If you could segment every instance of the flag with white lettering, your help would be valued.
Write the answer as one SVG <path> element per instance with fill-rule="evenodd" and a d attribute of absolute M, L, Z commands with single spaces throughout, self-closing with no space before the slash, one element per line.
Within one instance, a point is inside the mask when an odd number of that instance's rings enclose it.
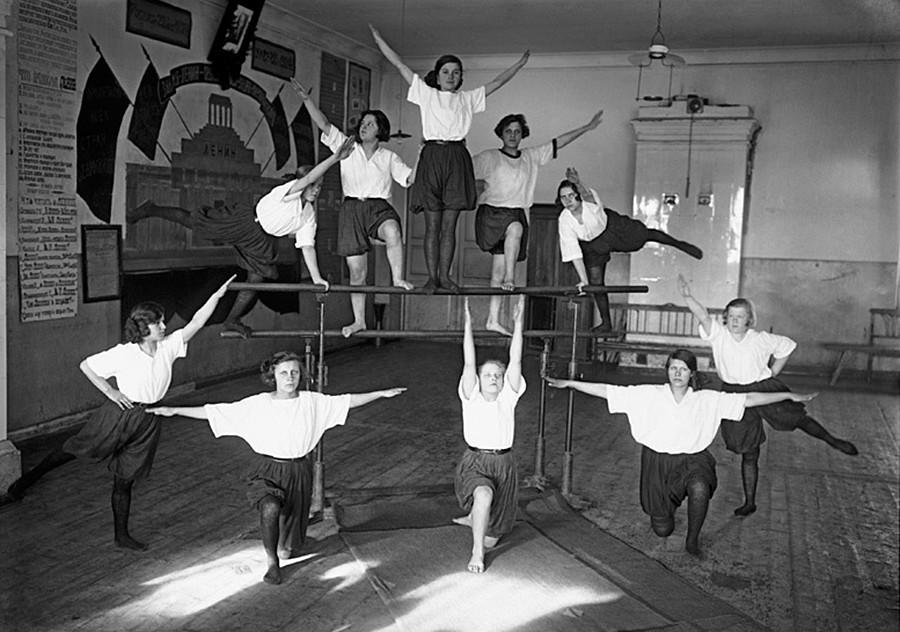
<path fill-rule="evenodd" d="M 96 217 L 108 224 L 111 219 L 111 209 L 117 141 L 123 117 L 130 101 L 102 55 L 89 74 L 83 93 L 81 106 L 76 125 L 76 190 Z"/>

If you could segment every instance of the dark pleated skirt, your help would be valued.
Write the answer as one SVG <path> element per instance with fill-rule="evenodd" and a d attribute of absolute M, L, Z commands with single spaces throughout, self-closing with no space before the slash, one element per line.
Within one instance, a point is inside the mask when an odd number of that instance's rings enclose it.
<path fill-rule="evenodd" d="M 63 449 L 70 454 L 97 462 L 108 461 L 108 468 L 115 476 L 129 481 L 145 477 L 149 475 L 160 438 L 161 428 L 158 416 L 145 412 L 149 404 L 137 404 L 131 409 L 121 410 L 116 403 L 108 400 L 97 409 L 79 432 L 65 442 Z"/>

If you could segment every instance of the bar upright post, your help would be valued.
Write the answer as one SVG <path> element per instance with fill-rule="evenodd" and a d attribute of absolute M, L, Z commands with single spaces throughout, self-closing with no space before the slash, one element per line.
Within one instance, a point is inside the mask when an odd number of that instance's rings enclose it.
<path fill-rule="evenodd" d="M 314 520 L 321 519 L 324 515 L 324 457 L 323 436 L 318 443 L 315 449 L 315 455 L 313 487 L 310 511 Z M 317 298 L 319 314 L 319 351 L 317 373 L 317 391 L 322 394 L 324 389 L 325 373 L 324 352 L 325 298 L 325 294 L 317 294 Z"/>
<path fill-rule="evenodd" d="M 548 374 L 549 366 L 550 349 L 552 342 L 552 338 L 546 337 L 543 340 L 543 348 L 541 353 L 540 366 L 540 374 L 541 380 L 539 413 L 537 434 L 535 450 L 535 457 L 534 476 L 537 478 L 544 478 L 545 450 L 546 398 L 547 385 L 544 379 Z"/>
<path fill-rule="evenodd" d="M 568 398 L 565 440 L 565 447 L 561 491 L 564 496 L 569 496 L 572 492 L 573 443 L 574 413 L 574 390 L 568 389 Z M 568 379 L 572 380 L 576 379 L 577 369 L 576 353 L 578 337 L 577 333 L 579 306 L 578 302 L 570 300 L 568 305 L 573 311 L 573 323 L 571 353 L 568 368 Z"/>

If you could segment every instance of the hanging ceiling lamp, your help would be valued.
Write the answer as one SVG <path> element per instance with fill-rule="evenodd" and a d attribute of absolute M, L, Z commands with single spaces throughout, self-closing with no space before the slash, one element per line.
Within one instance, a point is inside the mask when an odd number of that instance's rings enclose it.
<path fill-rule="evenodd" d="M 401 92 L 398 114 L 398 128 L 396 132 L 390 135 L 391 138 L 402 140 L 412 136 L 402 131 L 402 112 L 404 99 Z M 401 25 L 400 48 L 401 57 L 405 47 L 405 14 L 406 0 L 402 0 L 401 11 Z"/>
<path fill-rule="evenodd" d="M 655 61 L 669 69 L 668 99 L 671 100 L 671 91 L 673 68 L 677 66 L 681 66 L 686 63 L 684 59 L 676 54 L 670 53 L 661 26 L 661 14 L 662 0 L 658 0 L 657 27 L 651 39 L 650 45 L 647 51 L 643 53 L 634 54 L 628 57 L 628 61 L 639 68 L 639 76 L 636 100 L 641 100 L 641 85 L 643 69 L 651 66 Z M 662 100 L 662 97 L 645 97 L 645 100 Z"/>

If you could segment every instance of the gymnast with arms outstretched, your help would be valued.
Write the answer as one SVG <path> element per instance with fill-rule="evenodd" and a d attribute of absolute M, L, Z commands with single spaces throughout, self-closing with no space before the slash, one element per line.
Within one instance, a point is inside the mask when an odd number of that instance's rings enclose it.
<path fill-rule="evenodd" d="M 515 426 L 515 406 L 527 388 L 522 370 L 524 295 L 519 295 L 514 312 L 514 330 L 510 343 L 508 363 L 488 359 L 478 368 L 468 298 L 465 302 L 465 323 L 463 347 L 464 365 L 457 392 L 462 403 L 463 433 L 468 447 L 460 459 L 455 476 L 455 491 L 460 507 L 469 513 L 453 521 L 471 528 L 473 540 L 471 557 L 467 567 L 470 572 L 481 573 L 485 568 L 485 549 L 494 548 L 501 536 L 512 530 L 516 518 L 518 490 L 517 469 L 512 450 Z"/>
<path fill-rule="evenodd" d="M 258 456 L 245 475 L 248 502 L 259 514 L 259 525 L 268 565 L 263 581 L 270 584 L 280 584 L 282 580 L 279 559 L 288 559 L 298 556 L 306 537 L 312 494 L 313 468 L 309 455 L 326 430 L 345 423 L 350 409 L 384 398 L 394 397 L 405 391 L 405 386 L 363 393 L 328 395 L 301 389 L 305 381 L 302 359 L 292 352 L 282 351 L 274 354 L 260 365 L 261 378 L 267 386 L 274 387 L 274 391 L 254 395 L 233 403 L 223 403 L 186 407 L 159 407 L 151 410 L 156 414 L 166 416 L 179 415 L 195 419 L 207 420 L 215 437 L 238 436 L 245 440 Z"/>
<path fill-rule="evenodd" d="M 710 390 L 696 390 L 699 377 L 696 358 L 689 350 L 679 349 L 669 355 L 666 363 L 667 384 L 624 386 L 550 378 L 545 379 L 553 388 L 568 388 L 607 400 L 610 413 L 626 413 L 634 440 L 643 446 L 641 456 L 640 496 L 642 510 L 650 516 L 652 532 L 661 537 L 668 537 L 674 531 L 674 512 L 688 498 L 688 525 L 685 548 L 691 555 L 700 555 L 699 536 L 717 481 L 714 457 L 707 451 L 717 433 L 721 418 L 740 418 L 746 408 L 784 401 L 802 402 L 811 400 L 816 394 L 776 393 L 726 393 Z"/>
<path fill-rule="evenodd" d="M 530 54 L 527 50 L 519 61 L 483 86 L 472 90 L 462 91 L 463 71 L 461 59 L 453 55 L 443 55 L 436 62 L 434 67 L 423 80 L 409 68 L 374 27 L 370 25 L 375 42 L 388 61 L 397 68 L 404 80 L 410 85 L 407 100 L 419 106 L 425 143 L 423 147 L 415 180 L 410 189 L 410 207 L 414 213 L 425 212 L 425 261 L 429 276 L 424 288 L 430 290 L 442 288 L 455 292 L 460 288 L 449 276 L 456 246 L 456 227 L 460 211 L 476 209 L 477 195 L 472 159 L 465 145 L 465 138 L 470 128 L 474 114 L 484 111 L 486 98 L 508 82 L 527 62 Z"/>
<path fill-rule="evenodd" d="M 778 377 L 796 346 L 796 342 L 785 336 L 753 329 L 755 315 L 751 302 L 743 298 L 735 298 L 726 305 L 724 326 L 710 315 L 707 309 L 693 296 L 689 285 L 683 276 L 678 276 L 678 289 L 688 307 L 698 320 L 700 337 L 711 346 L 716 370 L 722 381 L 722 390 L 726 392 L 745 392 L 749 391 L 782 392 L 791 390 Z M 804 404 L 790 401 L 782 402 L 746 410 L 741 417 L 725 417 L 722 422 L 722 434 L 727 450 L 741 455 L 741 469 L 745 500 L 734 512 L 739 517 L 747 516 L 756 511 L 756 493 L 758 480 L 760 447 L 766 440 L 763 418 L 776 431 L 790 431 L 799 429 L 842 453 L 853 456 L 859 452 L 852 442 L 835 437 L 807 413 Z"/>
<path fill-rule="evenodd" d="M 114 524 L 114 541 L 117 546 L 135 550 L 144 550 L 148 546 L 130 536 L 129 521 L 134 482 L 149 476 L 160 437 L 160 420 L 149 408 L 164 397 L 171 382 L 174 361 L 187 355 L 188 344 L 207 322 L 232 281 L 233 276 L 216 290 L 183 328 L 168 333 L 166 329 L 164 309 L 157 303 L 149 301 L 140 303 L 133 307 L 124 325 L 124 343 L 90 356 L 81 362 L 79 368 L 88 380 L 106 397 L 106 401 L 95 411 L 78 433 L 44 457 L 39 464 L 24 474 L 9 487 L 7 494 L 10 500 L 20 500 L 28 489 L 46 473 L 78 457 L 98 462 L 106 460 L 113 475 L 111 502 Z M 114 377 L 115 387 L 110 381 Z"/>
<path fill-rule="evenodd" d="M 384 242 L 393 286 L 409 290 L 414 286 L 403 277 L 403 248 L 400 217 L 392 205 L 392 181 L 408 188 L 415 178 L 415 169 L 408 167 L 397 154 L 381 144 L 390 140 L 390 121 L 381 110 L 365 110 L 360 116 L 360 120 L 352 135 L 357 143 L 348 156 L 340 162 L 341 180 L 344 198 L 339 217 L 337 253 L 347 259 L 351 285 L 365 285 L 368 271 L 368 252 L 372 247 L 372 240 L 378 239 Z M 312 120 L 322 132 L 321 141 L 333 151 L 337 151 L 349 138 L 327 119 L 311 98 L 308 92 L 295 78 L 290 82 L 305 105 Z M 365 310 L 365 294 L 351 293 L 351 303 L 354 321 L 341 329 L 345 338 L 366 329 Z"/>
<path fill-rule="evenodd" d="M 530 135 L 530 129 L 523 114 L 508 114 L 501 119 L 493 131 L 502 142 L 502 148 L 484 150 L 473 157 L 474 172 L 477 185 L 482 189 L 479 195 L 475 221 L 475 239 L 481 250 L 492 255 L 491 286 L 511 292 L 515 287 L 515 264 L 526 259 L 528 238 L 528 212 L 533 202 L 539 168 L 557 157 L 558 151 L 585 133 L 598 127 L 604 114 L 601 109 L 585 124 L 538 146 L 520 149 L 520 143 Z M 501 295 L 493 295 L 490 300 L 486 329 L 510 336 L 510 332 L 499 322 Z"/>
<path fill-rule="evenodd" d="M 571 167 L 566 170 L 566 178 L 558 186 L 557 205 L 561 210 L 558 220 L 558 233 L 562 262 L 571 262 L 579 278 L 578 290 L 587 285 L 605 285 L 605 270 L 613 252 L 634 252 L 640 250 L 648 242 L 655 242 L 676 248 L 697 259 L 703 259 L 702 250 L 693 244 L 675 238 L 660 230 L 648 228 L 643 222 L 620 214 L 604 206 L 595 190 L 583 184 L 577 171 Z M 594 299 L 602 321 L 591 330 L 599 335 L 613 334 L 608 294 L 599 292 L 594 294 Z"/>

